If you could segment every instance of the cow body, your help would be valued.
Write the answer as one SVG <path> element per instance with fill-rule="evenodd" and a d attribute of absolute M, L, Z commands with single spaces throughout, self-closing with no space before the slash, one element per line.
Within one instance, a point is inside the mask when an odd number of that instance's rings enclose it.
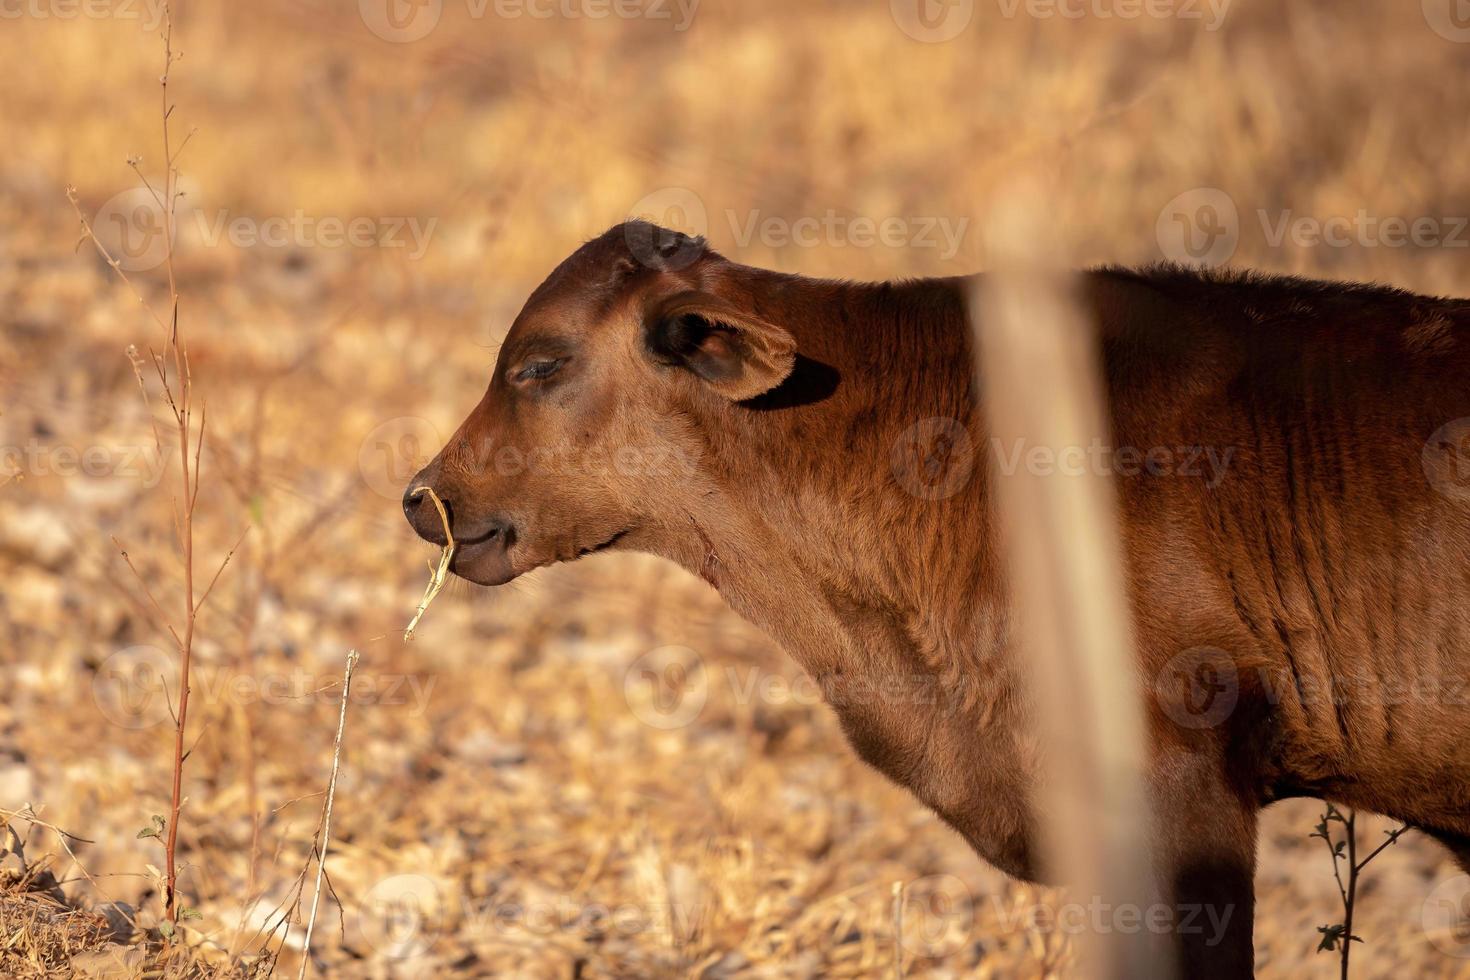
<path fill-rule="evenodd" d="M 608 546 L 663 554 L 706 579 L 737 611 L 769 632 L 819 684 L 858 754 L 938 812 L 988 860 L 1019 878 L 1047 878 L 1037 851 L 1036 783 L 1043 771 L 1030 724 L 990 489 L 1003 465 L 1038 465 L 1030 447 L 995 444 L 977 407 L 968 307 L 978 282 L 967 278 L 870 285 L 817 281 L 739 266 L 672 232 L 629 224 L 583 247 L 534 294 L 509 335 L 487 397 L 420 478 L 447 499 L 472 549 L 455 571 L 485 583 Z M 1470 410 L 1470 305 L 1383 289 L 1164 269 L 1095 271 L 1083 278 L 1083 303 L 1097 325 L 1112 427 L 1094 456 L 1115 472 L 1131 609 L 1147 702 L 1159 862 L 1175 906 L 1208 905 L 1228 926 L 1219 936 L 1179 935 L 1188 975 L 1248 976 L 1256 813 L 1274 800 L 1304 794 L 1396 816 L 1470 856 L 1470 485 L 1460 483 L 1457 453 Z M 578 449 L 655 442 L 687 464 L 677 476 L 604 474 L 571 490 L 496 466 L 496 450 L 543 440 Z M 544 390 L 540 375 L 565 347 L 562 364 L 597 363 Z M 410 506 L 410 520 L 433 540 L 435 520 Z"/>

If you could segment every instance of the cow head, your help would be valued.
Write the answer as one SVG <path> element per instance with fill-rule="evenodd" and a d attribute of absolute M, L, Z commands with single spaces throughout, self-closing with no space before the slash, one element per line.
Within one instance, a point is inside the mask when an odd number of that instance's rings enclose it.
<path fill-rule="evenodd" d="M 430 499 L 412 491 L 427 485 L 444 501 L 457 547 L 451 570 L 483 586 L 500 584 L 536 567 L 615 547 L 654 550 L 659 533 L 679 512 L 679 498 L 698 488 L 709 436 L 697 421 L 725 404 L 752 399 L 777 387 L 793 370 L 796 343 L 786 329 L 755 314 L 730 264 L 696 239 L 640 221 L 615 227 L 570 256 L 532 294 L 503 341 L 486 393 L 434 460 L 411 481 L 402 504 L 410 523 L 423 539 L 444 544 L 442 522 Z"/>

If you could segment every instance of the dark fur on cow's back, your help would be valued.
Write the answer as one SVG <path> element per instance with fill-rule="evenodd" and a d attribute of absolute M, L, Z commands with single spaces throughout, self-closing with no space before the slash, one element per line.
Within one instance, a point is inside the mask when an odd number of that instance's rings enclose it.
<path fill-rule="evenodd" d="M 1325 282 L 1253 273 L 1158 266 L 1142 270 L 1104 269 L 1090 274 L 1087 291 L 1098 319 L 1117 444 L 1141 447 L 1204 447 L 1230 459 L 1216 482 L 1169 473 L 1118 478 L 1143 651 L 1160 670 L 1180 651 L 1194 646 L 1224 650 L 1237 667 L 1245 705 L 1225 725 L 1246 749 L 1236 778 L 1263 802 L 1286 795 L 1316 794 L 1391 814 L 1452 836 L 1470 832 L 1470 741 L 1464 735 L 1470 695 L 1470 620 L 1465 611 L 1470 569 L 1470 492 L 1454 482 L 1470 397 L 1470 303 L 1379 286 Z"/>

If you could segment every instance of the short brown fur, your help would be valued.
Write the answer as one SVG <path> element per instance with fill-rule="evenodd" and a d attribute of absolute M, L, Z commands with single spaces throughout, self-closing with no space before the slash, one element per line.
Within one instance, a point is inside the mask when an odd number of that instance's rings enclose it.
<path fill-rule="evenodd" d="M 935 809 L 987 859 L 1013 876 L 1042 878 L 1031 799 L 1038 769 L 1011 645 L 1011 613 L 987 487 L 1008 447 L 992 445 L 975 402 L 967 310 L 973 278 L 866 284 L 818 281 L 741 266 L 674 232 L 630 222 L 581 247 L 536 290 L 508 334 L 485 398 L 414 484 L 429 483 L 450 505 L 461 549 L 454 571 L 484 585 L 607 547 L 654 552 L 706 578 L 737 611 L 768 631 L 820 684 L 858 754 Z M 1470 415 L 1470 304 L 1382 288 L 1167 268 L 1089 272 L 1083 298 L 1099 329 L 1115 447 L 1170 450 L 1167 465 L 1121 467 L 1116 480 L 1141 675 L 1148 683 L 1153 786 L 1160 830 L 1156 845 L 1174 906 L 1186 976 L 1251 976 L 1251 894 L 1257 812 L 1278 798 L 1309 795 L 1394 816 L 1435 834 L 1463 856 L 1470 848 L 1470 484 L 1459 483 L 1458 445 L 1430 441 L 1443 425 Z M 437 517 L 408 500 L 409 520 L 430 541 L 441 535 Z M 1221 929 L 1185 927 L 1191 906 L 1208 906 Z"/>

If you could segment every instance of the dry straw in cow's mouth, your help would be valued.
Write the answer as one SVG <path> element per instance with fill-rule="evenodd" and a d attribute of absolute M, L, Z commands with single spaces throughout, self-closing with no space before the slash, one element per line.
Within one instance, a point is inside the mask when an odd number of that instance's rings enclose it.
<path fill-rule="evenodd" d="M 415 630 L 430 604 L 443 589 L 448 577 L 450 566 L 456 546 L 445 507 L 433 489 L 428 486 L 419 486 L 412 491 L 410 496 L 415 498 L 427 493 L 441 518 L 446 538 L 437 567 L 431 567 L 431 578 L 412 619 L 405 629 L 404 634 L 405 641 L 412 641 Z"/>

